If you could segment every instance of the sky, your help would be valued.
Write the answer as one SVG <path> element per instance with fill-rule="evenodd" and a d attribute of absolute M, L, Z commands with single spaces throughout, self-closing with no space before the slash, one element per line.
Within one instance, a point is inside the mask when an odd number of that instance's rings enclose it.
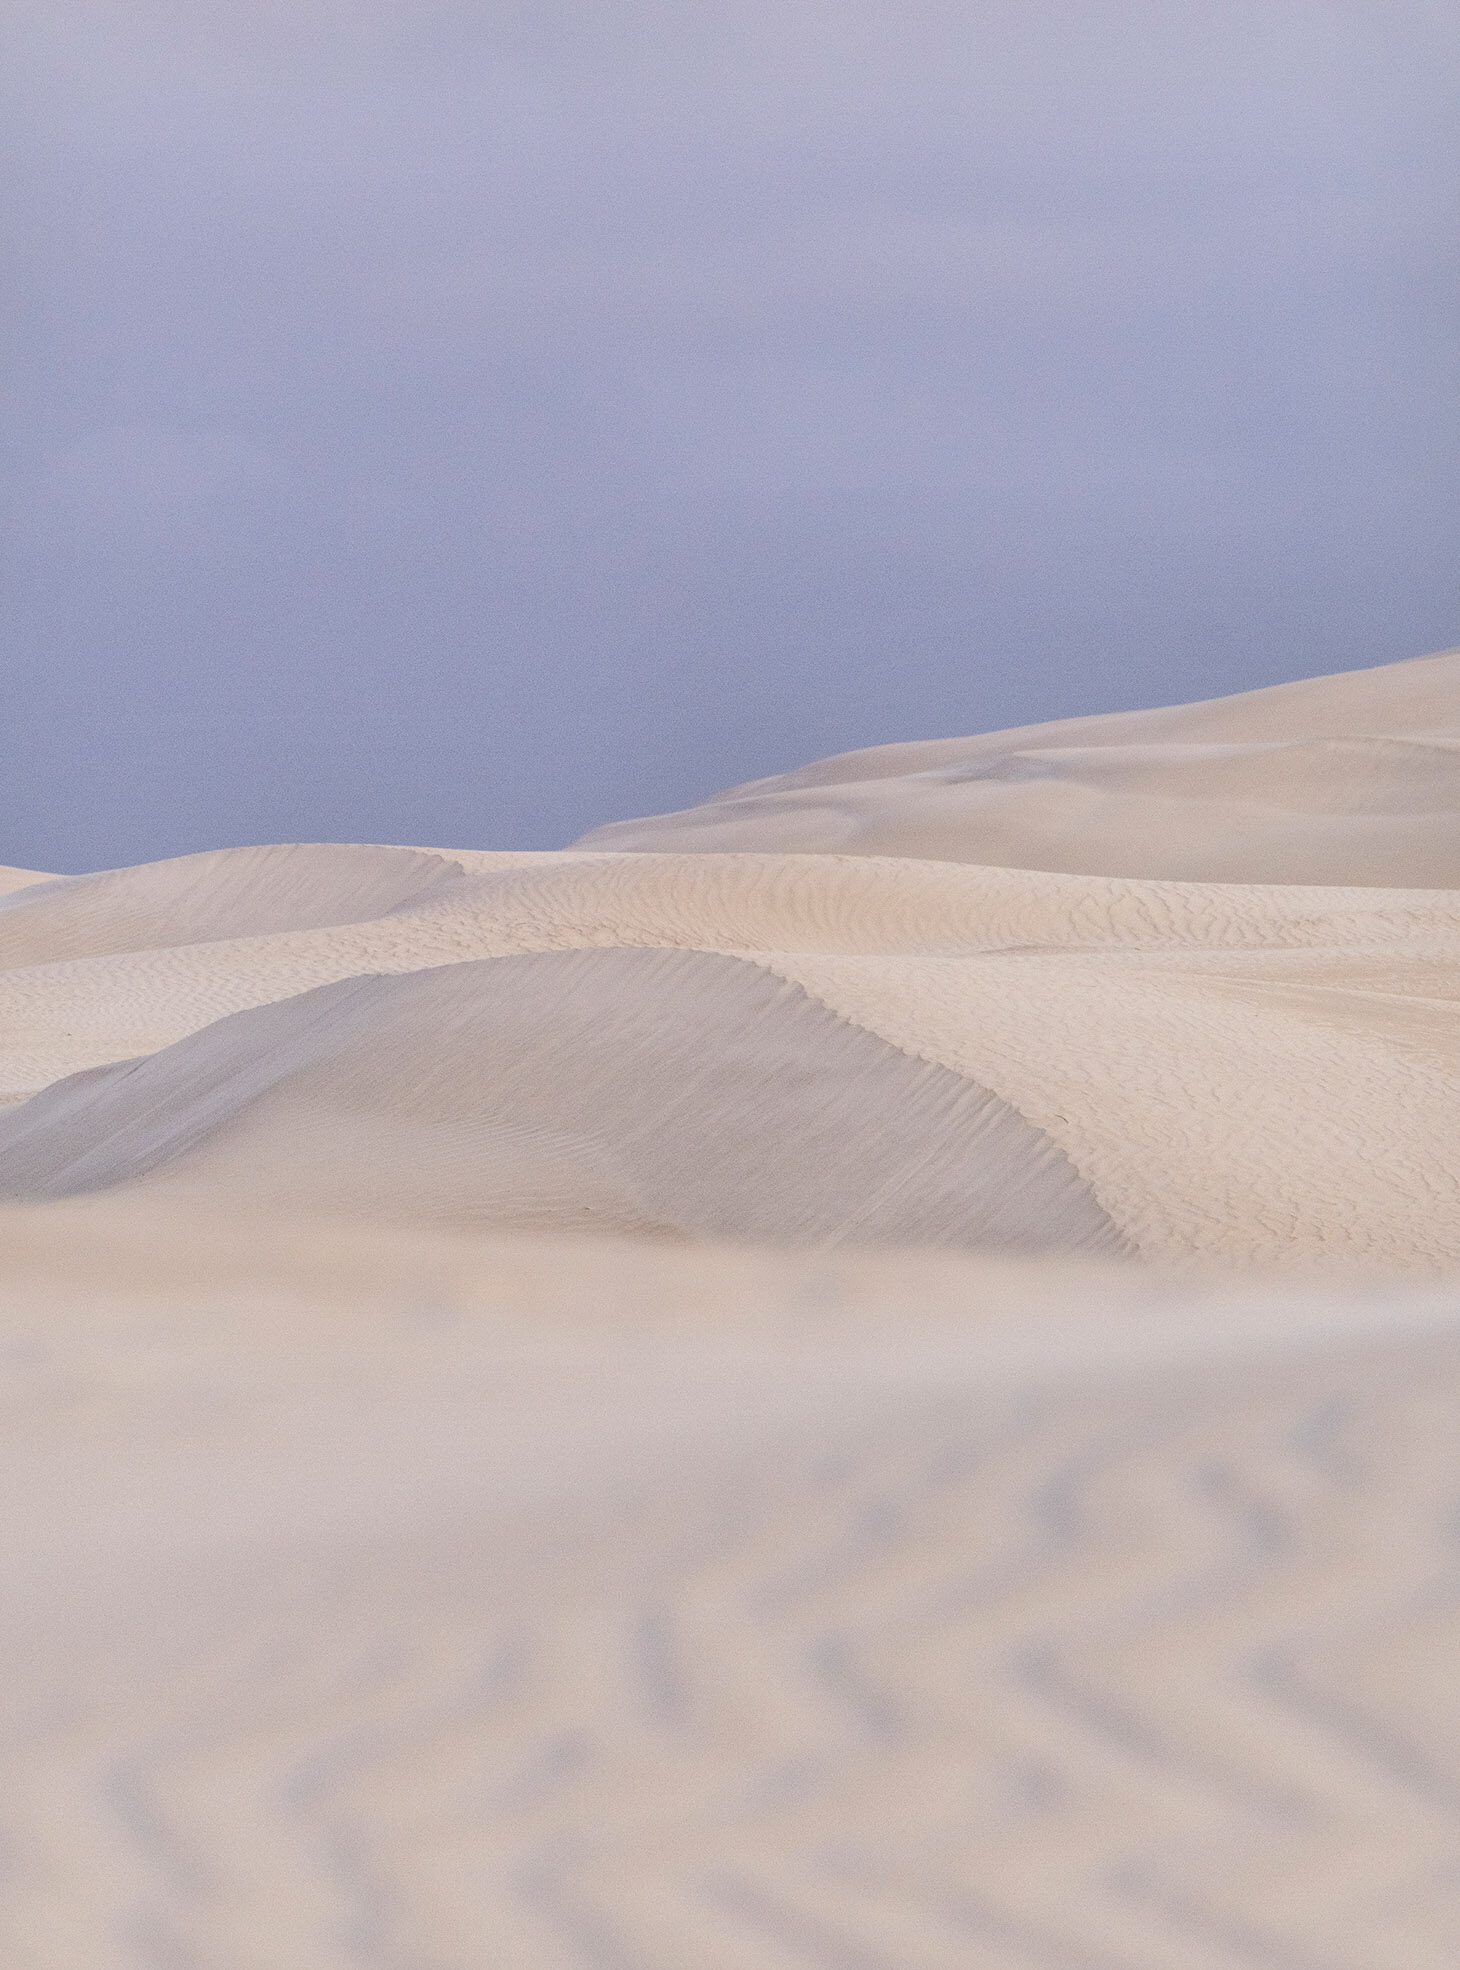
<path fill-rule="evenodd" d="M 259 840 L 361 840 L 540 848 L 846 748 L 1208 696 L 1460 644 L 1460 13 L 1451 0 L 965 0 L 246 1 L 10 0 L 0 17 L 0 166 L 6 267 L 0 409 L 4 669 L 0 724 L 0 863 L 74 871 Z"/>

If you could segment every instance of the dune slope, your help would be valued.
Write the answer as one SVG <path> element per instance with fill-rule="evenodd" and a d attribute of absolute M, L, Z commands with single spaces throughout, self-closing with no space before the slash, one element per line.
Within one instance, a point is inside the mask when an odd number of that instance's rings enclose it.
<path fill-rule="evenodd" d="M 828 1032 L 841 1023 L 999 1100 L 1060 1153 L 1124 1241 L 1149 1259 L 1428 1268 L 1460 1259 L 1460 1197 L 1449 1143 L 1460 1090 L 1460 907 L 1448 892 L 1147 882 L 874 857 L 599 852 L 422 858 L 422 887 L 362 922 L 357 856 L 300 848 L 287 860 L 309 927 L 254 931 L 256 850 L 201 912 L 192 865 L 136 871 L 139 889 L 186 898 L 154 948 L 45 960 L 74 935 L 61 884 L 38 896 L 27 948 L 40 960 L 0 972 L 0 1085 L 23 1097 L 73 1073 L 150 1055 L 196 1034 L 188 1071 L 206 1077 L 227 1016 L 372 974 L 399 977 L 539 953 L 584 953 L 581 976 L 602 979 L 605 1059 L 634 1023 L 615 954 L 663 949 L 754 961 L 816 1002 Z M 479 1186 L 475 1221 L 528 1222 L 534 1209 L 507 1179 L 510 1163 L 528 1168 L 526 1144 L 427 1164 L 398 1131 L 395 1166 L 378 1131 L 371 1184 L 331 1176 L 365 1150 L 319 1148 L 308 1175 L 298 1103 L 271 1149 L 263 1134 L 282 1097 L 252 1118 L 259 1170 L 297 1166 L 304 1194 L 407 1216 L 457 1223 L 470 1170 Z M 713 1044 L 714 998 L 681 993 L 642 1095 L 682 1115 L 698 1030 Z M 450 1073 L 453 1054 L 485 1059 L 519 1015 L 495 986 L 448 1041 L 412 1040 L 421 1074 Z M 537 1151 L 530 1193 L 552 1194 L 560 1222 L 576 1169 L 587 1221 L 638 1224 L 642 1211 L 604 1188 L 597 1163 L 563 1160 L 550 1184 Z M 793 1083 L 779 1012 L 747 1030 L 741 1047 L 773 1140 L 774 1086 Z M 14 1108 L 0 1132 L 14 1193 L 40 1183 L 37 1109 Z M 120 1111 L 100 1090 L 87 1097 L 96 1182 L 120 1181 L 104 1134 Z M 862 1143 L 874 1143 L 883 1096 L 869 1079 L 845 1103 Z M 682 1157 L 715 1170 L 717 1122 L 707 1120 L 698 1143 L 678 1123 Z M 384 1040 L 353 1069 L 358 1083 L 394 1072 Z M 822 1028 L 808 1012 L 794 1031 L 814 1054 Z M 531 1126 L 583 1133 L 541 1114 Z"/>
<path fill-rule="evenodd" d="M 1216 882 L 1460 886 L 1460 651 L 1401 664 L 1269 688 L 1200 704 L 1060 721 L 971 738 L 893 745 L 855 752 L 733 789 L 688 811 L 603 826 L 584 837 L 580 846 L 682 852 L 768 850 L 926 857 L 1041 870 Z"/>
<path fill-rule="evenodd" d="M 754 964 L 709 954 L 620 951 L 494 959 L 394 978 L 348 981 L 229 1019 L 142 1062 L 65 1081 L 0 1124 L 0 1195 L 29 1198 L 78 1194 L 168 1170 L 237 1200 L 447 1222 L 667 1231 L 795 1243 L 871 1240 L 1035 1250 L 1121 1250 L 1124 1242 L 1060 1150 L 1015 1111 L 969 1078 L 909 1057 Z"/>

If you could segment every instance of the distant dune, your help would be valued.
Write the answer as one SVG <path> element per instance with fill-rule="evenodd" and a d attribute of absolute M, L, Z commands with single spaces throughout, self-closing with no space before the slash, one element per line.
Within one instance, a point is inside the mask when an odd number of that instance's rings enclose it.
<path fill-rule="evenodd" d="M 1211 702 L 849 754 L 544 854 L 320 843 L 226 849 L 79 877 L 0 869 L 0 1616 L 0 1961 L 21 1970 L 341 1970 L 348 1964 L 747 1970 L 1446 1970 L 1460 1959 L 1454 1501 L 1460 1494 L 1460 652 Z"/>
<path fill-rule="evenodd" d="M 1065 720 L 972 738 L 884 746 L 843 755 L 737 788 L 686 812 L 612 824 L 584 837 L 580 846 L 659 851 L 787 851 L 916 857 L 1041 870 L 1206 882 L 1390 885 L 1448 888 L 1460 885 L 1460 650 L 1400 664 L 1272 687 L 1194 705 Z"/>

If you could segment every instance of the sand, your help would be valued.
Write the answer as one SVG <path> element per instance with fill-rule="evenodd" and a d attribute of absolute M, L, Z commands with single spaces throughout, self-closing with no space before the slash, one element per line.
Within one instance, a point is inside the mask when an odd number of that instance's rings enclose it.
<path fill-rule="evenodd" d="M 5 895 L 36 883 L 55 880 L 54 875 L 48 872 L 36 871 L 10 866 L 0 866 L 0 895 Z"/>
<path fill-rule="evenodd" d="M 1071 1970 L 1423 1970 L 1460 1961 L 1460 1728 L 1452 1515 L 1460 1487 L 1460 1188 L 1456 1176 L 1460 656 L 1452 654 L 1202 705 L 847 756 L 550 854 L 320 844 L 230 849 L 78 878 L 0 871 L 0 1516 L 4 1517 L 0 1961 L 21 1970 L 352 1965 Z"/>
<path fill-rule="evenodd" d="M 1457 886 L 1460 878 L 1460 650 L 1401 664 L 1293 683 L 1187 706 L 1067 720 L 979 737 L 877 747 L 742 786 L 687 812 L 610 825 L 585 839 L 603 847 L 684 851 L 764 849 L 929 857 L 1043 870 L 1213 882 Z"/>

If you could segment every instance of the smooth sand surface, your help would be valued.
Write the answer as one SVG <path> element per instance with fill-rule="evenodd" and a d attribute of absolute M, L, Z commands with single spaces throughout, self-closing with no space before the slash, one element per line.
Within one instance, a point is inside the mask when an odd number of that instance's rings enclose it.
<path fill-rule="evenodd" d="M 9 870 L 0 888 L 0 1492 L 0 1964 L 11 1970 L 603 1967 L 607 1970 L 1438 1970 L 1460 1961 L 1460 1711 L 1453 1519 L 1460 1492 L 1460 1195 L 1456 1151 L 1460 890 L 1445 889 L 1460 782 L 1460 658 L 1453 655 L 1193 707 L 852 756 L 555 854 L 311 844 L 233 849 L 75 878 Z"/>
<path fill-rule="evenodd" d="M 54 876 L 48 872 L 36 871 L 10 866 L 0 866 L 0 895 L 8 894 L 18 889 L 42 882 L 55 880 Z"/>

